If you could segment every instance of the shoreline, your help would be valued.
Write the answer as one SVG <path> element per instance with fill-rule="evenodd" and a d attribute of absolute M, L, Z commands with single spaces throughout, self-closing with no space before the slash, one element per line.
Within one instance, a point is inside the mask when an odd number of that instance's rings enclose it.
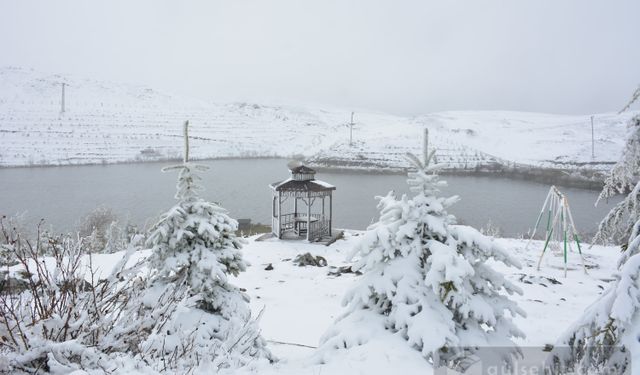
<path fill-rule="evenodd" d="M 568 169 L 540 167 L 515 163 L 512 165 L 496 164 L 480 166 L 469 168 L 444 168 L 438 173 L 442 175 L 495 177 L 536 182 L 547 184 L 590 190 L 601 190 L 606 173 L 600 170 L 588 169 Z M 311 157 L 308 164 L 319 172 L 378 175 L 401 175 L 407 173 L 408 168 L 392 167 L 373 163 L 365 160 L 346 164 L 342 161 L 323 160 L 317 164 Z M 83 162 L 64 164 L 2 165 L 0 169 L 41 168 L 102 166 L 140 164 L 180 163 L 182 159 L 176 158 L 159 159 L 110 161 Z M 266 156 L 227 156 L 211 158 L 192 159 L 192 162 L 203 162 L 221 160 L 250 160 L 279 159 L 287 162 L 290 158 L 273 155 Z"/>
<path fill-rule="evenodd" d="M 596 191 L 602 190 L 604 178 L 594 179 L 589 179 L 585 177 L 578 177 L 568 174 L 569 170 L 540 168 L 528 170 L 510 169 L 505 168 L 500 170 L 478 169 L 442 169 L 438 174 L 444 176 L 470 176 L 493 177 L 535 182 L 545 184 Z M 407 168 L 385 168 L 376 170 L 372 169 L 336 167 L 318 166 L 311 165 L 319 172 L 341 173 L 350 174 L 385 175 L 403 175 L 407 173 Z"/>

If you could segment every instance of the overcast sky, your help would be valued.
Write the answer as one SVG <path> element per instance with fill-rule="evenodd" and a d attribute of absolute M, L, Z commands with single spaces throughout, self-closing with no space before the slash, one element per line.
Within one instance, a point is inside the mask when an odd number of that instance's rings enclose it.
<path fill-rule="evenodd" d="M 169 92 L 222 102 L 242 100 L 261 102 L 380 110 L 400 114 L 414 114 L 445 110 L 498 109 L 581 114 L 619 110 L 624 105 L 640 82 L 640 1 L 636 0 L 470 0 L 466 1 L 290 0 L 166 1 L 56 1 L 0 0 L 0 65 L 25 66 L 52 73 L 72 73 L 91 78 L 146 85 Z"/>

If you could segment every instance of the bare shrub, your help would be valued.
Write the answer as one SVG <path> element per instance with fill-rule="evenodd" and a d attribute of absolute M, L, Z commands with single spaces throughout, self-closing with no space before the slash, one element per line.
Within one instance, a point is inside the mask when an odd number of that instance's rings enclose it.
<path fill-rule="evenodd" d="M 79 236 L 52 235 L 42 230 L 43 222 L 39 223 L 35 236 L 30 238 L 15 228 L 8 228 L 4 217 L 0 221 L 0 245 L 13 253 L 17 263 L 0 272 L 3 279 L 0 283 L 0 374 L 35 374 L 40 373 L 65 374 L 77 371 L 86 371 L 92 374 L 109 374 L 122 371 L 123 366 L 150 373 L 167 372 L 192 373 L 203 365 L 214 371 L 244 364 L 244 356 L 254 355 L 256 341 L 260 340 L 258 322 L 261 314 L 255 319 L 232 319 L 239 323 L 229 330 L 218 330 L 218 321 L 207 318 L 182 320 L 176 317 L 189 310 L 197 312 L 191 316 L 201 316 L 197 309 L 199 301 L 181 277 L 181 282 L 170 283 L 156 295 L 150 288 L 148 272 L 143 272 L 145 260 L 130 267 L 126 265 L 138 248 L 130 245 L 112 271 L 102 275 L 85 239 Z M 211 349 L 204 358 L 202 348 Z M 175 340 L 173 347 L 168 339 Z"/>
<path fill-rule="evenodd" d="M 38 226 L 36 238 L 31 241 L 14 228 L 6 228 L 4 219 L 0 219 L 0 243 L 14 253 L 18 264 L 7 269 L 7 274 L 0 290 L 0 362 L 6 368 L 0 368 L 0 372 L 21 373 L 56 372 L 66 373 L 78 370 L 95 369 L 109 370 L 114 365 L 106 358 L 119 347 L 115 325 L 131 295 L 131 284 L 135 279 L 121 277 L 133 249 L 126 253 L 111 273 L 104 279 L 100 279 L 84 241 L 68 236 L 54 236 L 41 232 L 42 221 Z"/>
<path fill-rule="evenodd" d="M 484 226 L 480 228 L 480 232 L 483 234 L 487 236 L 494 237 L 500 237 L 500 236 L 502 232 L 501 228 L 491 220 L 489 219 L 485 224 Z"/>
<path fill-rule="evenodd" d="M 107 244 L 108 241 L 107 234 L 113 223 L 117 223 L 118 219 L 111 209 L 103 205 L 97 207 L 82 219 L 78 227 L 78 232 L 80 237 L 90 239 L 88 243 L 91 252 L 102 252 Z"/>
<path fill-rule="evenodd" d="M 92 211 L 85 215 L 78 228 L 78 232 L 81 237 L 89 237 L 95 229 L 101 230 L 104 234 L 113 221 L 117 221 L 117 217 L 110 208 L 103 205 L 97 207 Z"/>

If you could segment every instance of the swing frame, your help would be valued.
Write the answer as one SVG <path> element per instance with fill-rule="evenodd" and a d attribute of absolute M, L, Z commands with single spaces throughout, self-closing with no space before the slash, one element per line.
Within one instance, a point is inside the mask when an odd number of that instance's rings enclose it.
<path fill-rule="evenodd" d="M 547 212 L 547 221 L 544 246 L 540 255 L 537 265 L 537 270 L 540 271 L 541 263 L 546 251 L 550 246 L 555 234 L 555 242 L 562 243 L 564 268 L 564 276 L 566 279 L 568 264 L 568 253 L 571 249 L 571 244 L 574 240 L 577 248 L 585 274 L 587 274 L 587 270 L 579 238 L 572 215 L 567 197 L 554 186 L 551 186 L 537 218 L 533 232 L 525 248 L 526 250 L 533 239 L 542 220 L 543 215 Z"/>

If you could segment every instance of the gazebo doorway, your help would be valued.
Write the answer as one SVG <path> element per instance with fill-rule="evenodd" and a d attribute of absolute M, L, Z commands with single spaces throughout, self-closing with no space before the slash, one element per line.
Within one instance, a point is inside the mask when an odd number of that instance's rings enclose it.
<path fill-rule="evenodd" d="M 332 236 L 332 193 L 336 188 L 331 184 L 315 179 L 316 171 L 303 165 L 290 166 L 291 176 L 286 180 L 268 185 L 272 190 L 272 234 L 279 238 L 304 238 L 308 241 L 318 241 Z"/>

